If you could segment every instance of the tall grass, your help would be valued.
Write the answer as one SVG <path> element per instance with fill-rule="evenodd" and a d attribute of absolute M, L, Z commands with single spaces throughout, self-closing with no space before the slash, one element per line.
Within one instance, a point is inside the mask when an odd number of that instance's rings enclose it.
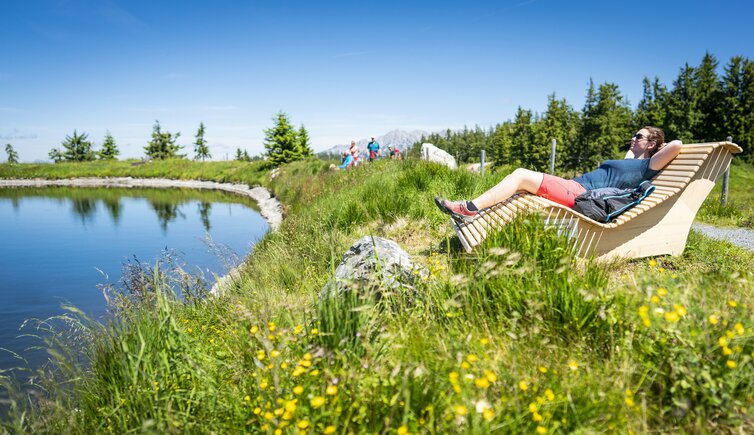
<path fill-rule="evenodd" d="M 280 230 L 259 242 L 237 281 L 223 297 L 205 300 L 175 297 L 171 283 L 159 274 L 148 274 L 149 302 L 126 304 L 117 320 L 105 325 L 83 327 L 90 341 L 79 364 L 63 351 L 54 360 L 57 372 L 43 376 L 49 387 L 42 399 L 18 400 L 4 427 L 11 432 L 156 432 L 343 433 L 668 432 L 751 431 L 754 327 L 751 305 L 754 261 L 746 251 L 692 233 L 685 256 L 603 264 L 573 258 L 570 242 L 556 231 L 545 229 L 537 216 L 525 216 L 499 231 L 471 256 L 460 251 L 444 216 L 433 207 L 432 196 L 472 197 L 495 183 L 503 173 L 488 173 L 484 177 L 416 161 L 384 161 L 333 174 L 320 162 L 302 162 L 284 166 L 273 181 L 260 172 L 257 176 L 283 200 L 288 214 Z M 398 240 L 431 274 L 414 283 L 415 294 L 395 293 L 376 301 L 365 288 L 320 295 L 346 249 L 357 239 L 370 233 Z"/>

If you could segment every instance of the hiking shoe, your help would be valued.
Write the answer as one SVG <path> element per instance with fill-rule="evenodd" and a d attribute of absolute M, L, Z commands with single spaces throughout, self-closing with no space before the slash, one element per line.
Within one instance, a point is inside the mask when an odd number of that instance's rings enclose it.
<path fill-rule="evenodd" d="M 476 218 L 478 211 L 471 211 L 467 209 L 466 201 L 449 201 L 436 196 L 435 203 L 439 209 L 450 216 L 457 221 L 464 222 L 470 222 Z"/>

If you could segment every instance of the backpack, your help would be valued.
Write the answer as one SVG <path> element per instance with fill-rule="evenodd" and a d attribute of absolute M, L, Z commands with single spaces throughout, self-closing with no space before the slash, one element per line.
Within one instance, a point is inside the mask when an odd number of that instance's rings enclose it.
<path fill-rule="evenodd" d="M 576 197 L 573 209 L 578 212 L 598 222 L 607 223 L 626 211 L 638 204 L 655 190 L 655 186 L 651 184 L 647 179 L 637 187 L 630 189 L 604 188 L 589 190 Z"/>

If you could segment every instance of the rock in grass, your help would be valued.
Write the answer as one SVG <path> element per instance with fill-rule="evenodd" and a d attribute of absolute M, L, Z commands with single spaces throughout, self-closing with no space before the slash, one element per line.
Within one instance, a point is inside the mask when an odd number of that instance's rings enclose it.
<path fill-rule="evenodd" d="M 421 155 L 423 160 L 440 163 L 447 166 L 451 169 L 457 169 L 457 163 L 454 157 L 445 151 L 429 143 L 423 143 L 421 147 Z"/>
<path fill-rule="evenodd" d="M 430 273 L 427 269 L 417 265 L 412 261 L 410 256 L 394 241 L 378 237 L 366 236 L 354 243 L 344 255 L 342 260 L 336 269 L 334 278 L 321 291 L 320 298 L 325 297 L 355 288 L 362 289 L 374 294 L 377 300 L 381 299 L 387 293 L 398 293 L 402 296 L 414 297 L 416 283 L 427 278 Z"/>

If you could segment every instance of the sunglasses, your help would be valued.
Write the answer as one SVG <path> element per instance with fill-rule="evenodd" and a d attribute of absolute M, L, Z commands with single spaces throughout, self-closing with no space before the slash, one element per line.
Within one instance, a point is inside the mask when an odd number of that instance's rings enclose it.
<path fill-rule="evenodd" d="M 640 133 L 637 133 L 633 135 L 632 138 L 638 140 L 647 139 L 648 141 L 648 137 L 647 137 Z"/>

